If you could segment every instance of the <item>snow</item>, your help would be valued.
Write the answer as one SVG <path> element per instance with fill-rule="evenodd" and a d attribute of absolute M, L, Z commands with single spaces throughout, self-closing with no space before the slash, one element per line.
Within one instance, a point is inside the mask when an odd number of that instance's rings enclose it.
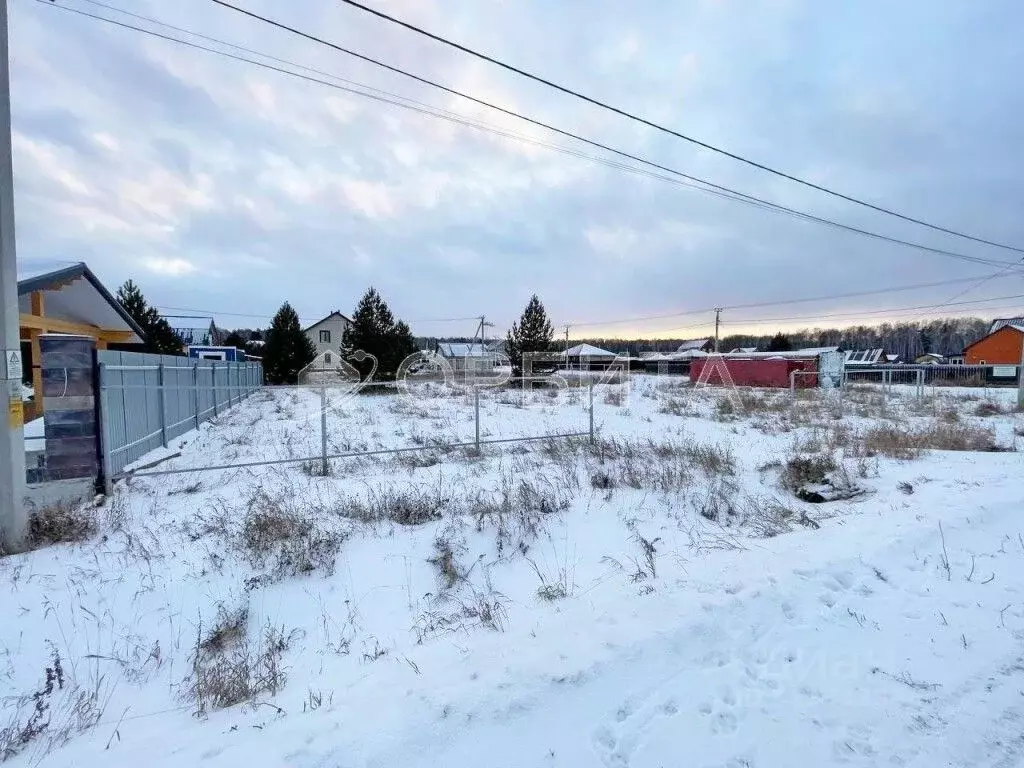
<path fill-rule="evenodd" d="M 300 464 L 133 478 L 97 511 L 102 531 L 88 541 L 0 558 L 0 695 L 12 717 L 17 697 L 32 695 L 56 651 L 69 681 L 53 700 L 50 736 L 68 722 L 72 691 L 94 691 L 103 708 L 98 724 L 49 746 L 45 733 L 9 761 L 14 766 L 398 766 L 409 767 L 659 766 L 1018 765 L 1024 758 L 1024 542 L 1020 517 L 1024 494 L 1021 453 L 932 451 L 913 461 L 841 454 L 841 462 L 869 492 L 855 501 L 807 505 L 779 486 L 773 463 L 824 441 L 837 424 L 855 431 L 883 424 L 925 425 L 957 412 L 957 423 L 991 427 L 1000 446 L 1011 447 L 1024 427 L 1011 390 L 942 390 L 938 402 L 915 403 L 912 387 L 895 387 L 888 401 L 868 386 L 846 398 L 842 422 L 814 412 L 816 392 L 803 393 L 786 416 L 789 392 L 755 393 L 771 406 L 728 416 L 717 390 L 689 390 L 678 378 L 635 375 L 631 386 L 600 384 L 594 390 L 601 453 L 619 446 L 717 446 L 736 461 L 732 475 L 689 465 L 683 482 L 642 474 L 678 466 L 644 453 L 612 488 L 594 480 L 616 462 L 558 442 L 485 447 L 483 453 L 431 451 L 422 460 L 382 457 L 334 462 L 332 476 L 319 477 Z M 167 459 L 150 471 L 316 456 L 320 449 L 319 393 L 285 388 L 263 393 L 141 463 Z M 210 626 L 220 605 L 248 605 L 248 633 L 276 626 L 287 639 L 287 684 L 273 696 L 198 717 L 187 693 L 196 638 Z M 473 397 L 427 383 L 414 399 L 332 393 L 327 415 L 331 452 L 473 440 Z M 239 527 L 260 498 L 308 513 L 323 530 L 345 533 L 333 567 L 276 580 L 237 547 Z M 586 388 L 557 391 L 484 390 L 480 406 L 482 439 L 587 430 Z M 786 527 L 770 538 L 740 514 L 709 522 L 695 511 L 727 483 L 737 506 L 780 503 L 793 512 Z M 382 501 L 388 493 L 429 500 L 442 516 L 419 525 L 359 521 L 343 510 Z M 453 542 L 459 580 L 447 589 L 434 562 L 439 539 Z M 483 600 L 495 606 L 491 623 L 466 613 Z M 505 500 L 506 518 L 484 514 L 493 500 Z M 541 599 L 543 586 L 566 588 L 563 599 Z M 974 415 L 988 401 L 1005 412 L 990 417 Z"/>
<path fill-rule="evenodd" d="M 34 452 L 44 451 L 46 446 L 45 437 L 45 424 L 43 416 L 24 424 L 24 435 L 25 451 Z"/>
<path fill-rule="evenodd" d="M 586 343 L 582 343 L 572 347 L 565 352 L 565 355 L 571 357 L 616 357 L 615 353 L 597 347 Z"/>

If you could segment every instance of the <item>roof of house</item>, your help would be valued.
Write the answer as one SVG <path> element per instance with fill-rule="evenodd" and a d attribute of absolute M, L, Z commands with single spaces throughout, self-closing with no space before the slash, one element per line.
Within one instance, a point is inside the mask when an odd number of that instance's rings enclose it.
<path fill-rule="evenodd" d="M 1005 318 L 998 318 L 993 320 L 990 326 L 989 335 L 1007 325 L 1018 326 L 1024 326 L 1024 316 L 1019 317 Z"/>
<path fill-rule="evenodd" d="M 701 349 L 710 343 L 710 339 L 705 338 L 701 339 L 687 340 L 682 342 L 677 349 L 677 352 L 681 352 Z"/>
<path fill-rule="evenodd" d="M 845 363 L 848 365 L 871 365 L 879 362 L 888 357 L 884 353 L 884 349 L 880 348 L 873 349 L 849 350 L 845 351 Z"/>
<path fill-rule="evenodd" d="M 339 317 L 349 324 L 353 321 L 338 310 L 336 310 L 323 318 L 303 329 L 304 332 L 308 332 L 314 329 L 321 324 L 336 317 Z"/>
<path fill-rule="evenodd" d="M 19 298 L 19 312 L 30 312 L 30 295 L 38 291 L 44 294 L 46 317 L 90 325 L 107 330 L 120 330 L 133 332 L 137 342 L 144 342 L 144 331 L 82 261 L 59 269 L 43 269 L 19 268 L 18 292 Z"/>
<path fill-rule="evenodd" d="M 1014 319 L 1009 319 L 1001 325 L 982 337 L 969 344 L 964 348 L 964 352 L 976 345 L 987 339 L 996 333 L 1005 329 L 1009 328 L 1020 333 L 1024 333 L 1024 318 L 1020 318 L 1019 322 Z"/>
<path fill-rule="evenodd" d="M 481 344 L 476 342 L 471 343 L 455 342 L 440 342 L 438 345 L 438 351 L 443 356 L 447 358 L 482 357 L 493 355 L 493 351 L 488 349 Z"/>
<path fill-rule="evenodd" d="M 758 352 L 757 347 L 737 347 L 730 351 L 733 353 L 747 353 Z"/>
<path fill-rule="evenodd" d="M 616 354 L 607 350 L 585 343 L 581 343 L 566 350 L 565 354 L 570 357 L 616 357 Z"/>

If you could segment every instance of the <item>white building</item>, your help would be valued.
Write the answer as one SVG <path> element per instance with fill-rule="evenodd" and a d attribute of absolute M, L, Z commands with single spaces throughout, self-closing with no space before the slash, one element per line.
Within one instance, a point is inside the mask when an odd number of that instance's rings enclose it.
<path fill-rule="evenodd" d="M 341 348 L 343 332 L 352 325 L 352 321 L 340 312 L 336 310 L 324 318 L 305 329 L 304 332 L 316 347 L 318 355 L 328 351 L 338 352 Z"/>

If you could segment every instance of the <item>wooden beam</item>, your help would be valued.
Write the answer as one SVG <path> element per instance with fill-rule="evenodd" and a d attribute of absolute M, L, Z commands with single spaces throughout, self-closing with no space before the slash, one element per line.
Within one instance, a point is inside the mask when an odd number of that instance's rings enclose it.
<path fill-rule="evenodd" d="M 41 349 L 39 339 L 40 335 L 40 331 L 34 330 L 29 331 L 31 347 L 32 379 L 35 406 L 34 411 L 36 417 L 43 414 L 44 410 L 43 405 L 43 385 L 41 353 Z"/>
<path fill-rule="evenodd" d="M 42 318 L 45 314 L 44 307 L 44 297 L 42 291 L 33 291 L 30 296 L 30 300 L 31 314 Z"/>
<path fill-rule="evenodd" d="M 37 331 L 43 333 L 52 332 L 82 335 L 115 343 L 130 343 L 134 335 L 132 331 L 104 329 L 99 327 L 83 323 L 78 323 L 22 313 L 19 317 L 19 324 L 23 333 L 27 331 L 30 339 L 32 331 Z"/>
<path fill-rule="evenodd" d="M 85 335 L 97 338 L 104 329 L 88 324 L 71 322 L 45 317 L 21 313 L 19 317 L 19 325 L 23 328 L 44 332 L 52 332 Z"/>

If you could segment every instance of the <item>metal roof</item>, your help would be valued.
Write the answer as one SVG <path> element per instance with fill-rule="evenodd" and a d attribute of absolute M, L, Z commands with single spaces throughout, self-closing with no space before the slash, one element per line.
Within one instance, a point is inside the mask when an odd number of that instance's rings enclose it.
<path fill-rule="evenodd" d="M 43 292 L 58 293 L 79 279 L 84 279 L 100 296 L 124 323 L 142 342 L 146 338 L 143 330 L 91 271 L 83 261 L 55 270 L 42 271 L 25 270 L 25 277 L 18 280 L 18 291 L 19 297 L 28 295 L 35 292 Z M 86 297 L 80 297 L 74 308 L 68 308 L 77 310 L 87 301 Z M 96 321 L 89 323 L 103 328 Z M 52 317 L 58 317 L 55 312 Z"/>
<path fill-rule="evenodd" d="M 616 357 L 615 353 L 608 351 L 586 343 L 581 343 L 567 350 L 565 354 L 570 357 Z"/>
<path fill-rule="evenodd" d="M 447 342 L 439 342 L 437 351 L 447 358 L 478 357 L 492 356 L 494 353 L 479 343 Z"/>
<path fill-rule="evenodd" d="M 677 349 L 677 352 L 681 352 L 700 349 L 707 345 L 711 342 L 711 339 L 706 338 L 704 339 L 699 339 L 683 341 Z"/>

